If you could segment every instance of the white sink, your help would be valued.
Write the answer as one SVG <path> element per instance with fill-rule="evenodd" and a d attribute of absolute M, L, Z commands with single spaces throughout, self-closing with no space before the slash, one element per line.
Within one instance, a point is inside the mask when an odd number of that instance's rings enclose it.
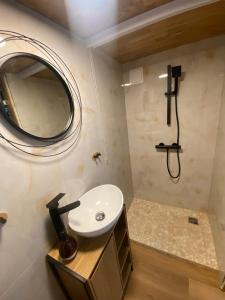
<path fill-rule="evenodd" d="M 114 185 L 106 184 L 94 188 L 89 191 L 79 198 L 81 205 L 77 208 L 70 211 L 68 217 L 69 227 L 75 232 L 79 235 L 86 237 L 95 237 L 103 234 L 113 227 L 119 218 L 123 209 L 123 201 L 124 203 L 123 195 L 120 189 Z"/>

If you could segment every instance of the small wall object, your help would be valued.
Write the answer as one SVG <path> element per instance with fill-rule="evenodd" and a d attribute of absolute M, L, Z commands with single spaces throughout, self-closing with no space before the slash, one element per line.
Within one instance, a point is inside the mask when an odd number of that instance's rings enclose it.
<path fill-rule="evenodd" d="M 93 159 L 96 163 L 99 159 L 100 161 L 101 153 L 100 152 L 95 152 L 92 156 L 92 161 Z"/>
<path fill-rule="evenodd" d="M 8 218 L 8 213 L 3 211 L 0 211 L 0 225 L 2 225 L 6 223 Z"/>

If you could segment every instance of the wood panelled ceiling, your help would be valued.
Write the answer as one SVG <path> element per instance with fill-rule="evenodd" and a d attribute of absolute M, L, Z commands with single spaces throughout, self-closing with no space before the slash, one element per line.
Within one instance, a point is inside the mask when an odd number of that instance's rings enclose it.
<path fill-rule="evenodd" d="M 117 60 L 121 63 L 125 63 L 142 57 L 186 44 L 225 33 L 225 0 L 221 0 L 208 5 L 202 6 L 175 16 L 173 16 L 130 33 L 105 44 L 99 48 L 107 54 Z M 85 38 L 111 27 L 138 15 L 173 1 L 174 0 L 104 0 L 100 1 L 88 0 L 64 0 L 15 0 L 18 2 L 32 9 L 64 27 L 69 29 L 69 25 L 67 13 L 68 8 L 65 3 L 74 5 L 78 3 L 82 3 L 83 7 L 74 10 L 75 28 L 77 19 L 78 21 L 81 35 Z M 104 15 L 104 11 L 101 11 L 101 6 L 92 10 L 87 4 L 100 3 L 102 7 L 106 7 L 107 3 L 111 3 L 117 1 L 117 17 L 112 19 L 105 17 L 104 24 L 93 25 L 95 20 L 99 19 L 99 15 Z M 85 28 L 82 32 L 82 24 Z"/>
<path fill-rule="evenodd" d="M 206 6 L 203 6 L 169 18 L 136 31 L 119 38 L 100 47 L 105 53 L 119 61 L 121 63 L 125 63 L 132 60 L 179 46 L 207 38 L 225 33 L 225 1 L 223 0 Z"/>
<path fill-rule="evenodd" d="M 108 20 L 104 20 L 101 25 L 97 27 L 97 31 L 94 31 L 94 20 L 106 18 L 100 14 L 105 14 L 105 11 L 101 9 L 101 5 L 99 5 L 99 10 L 93 9 L 92 4 L 94 0 L 83 0 L 84 2 L 86 1 L 86 5 L 80 5 L 81 2 L 76 0 L 16 0 L 16 1 L 50 19 L 56 23 L 68 29 L 70 29 L 69 19 L 67 10 L 69 10 L 70 16 L 74 19 L 73 23 L 76 27 L 76 17 L 80 26 L 82 26 L 82 21 L 88 23 L 90 22 L 90 34 L 95 34 L 108 28 L 145 12 L 153 9 L 173 1 L 174 0 L 106 0 L 102 1 L 102 8 L 108 5 L 111 3 L 115 3 L 116 11 L 112 11 L 113 16 L 109 16 Z M 72 6 L 74 6 L 74 11 L 70 11 Z M 78 20 L 82 16 L 84 20 Z M 90 11 L 87 11 L 89 7 Z"/>
<path fill-rule="evenodd" d="M 127 20 L 140 14 L 158 7 L 173 1 L 174 0 L 118 0 L 118 23 L 120 23 Z"/>

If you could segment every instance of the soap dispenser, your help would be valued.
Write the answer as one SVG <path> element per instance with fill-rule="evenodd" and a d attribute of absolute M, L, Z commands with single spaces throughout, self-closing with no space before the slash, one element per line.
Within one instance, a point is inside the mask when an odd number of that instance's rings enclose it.
<path fill-rule="evenodd" d="M 58 237 L 59 239 L 59 254 L 62 259 L 66 261 L 73 259 L 75 256 L 77 251 L 78 245 L 76 241 L 73 237 L 69 235 L 62 220 L 60 215 L 67 212 L 80 206 L 80 201 L 76 201 L 63 207 L 58 208 L 59 204 L 59 200 L 66 195 L 64 193 L 60 193 L 45 206 L 49 209 L 49 213 L 51 218 Z"/>

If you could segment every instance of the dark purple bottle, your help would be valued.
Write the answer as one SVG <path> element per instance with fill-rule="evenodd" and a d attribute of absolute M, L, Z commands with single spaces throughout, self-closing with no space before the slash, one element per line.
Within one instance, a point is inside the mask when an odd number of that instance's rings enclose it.
<path fill-rule="evenodd" d="M 60 234 L 59 250 L 59 254 L 62 259 L 67 261 L 71 260 L 75 257 L 78 247 L 78 245 L 75 239 L 67 234 L 68 233 L 64 232 Z"/>

